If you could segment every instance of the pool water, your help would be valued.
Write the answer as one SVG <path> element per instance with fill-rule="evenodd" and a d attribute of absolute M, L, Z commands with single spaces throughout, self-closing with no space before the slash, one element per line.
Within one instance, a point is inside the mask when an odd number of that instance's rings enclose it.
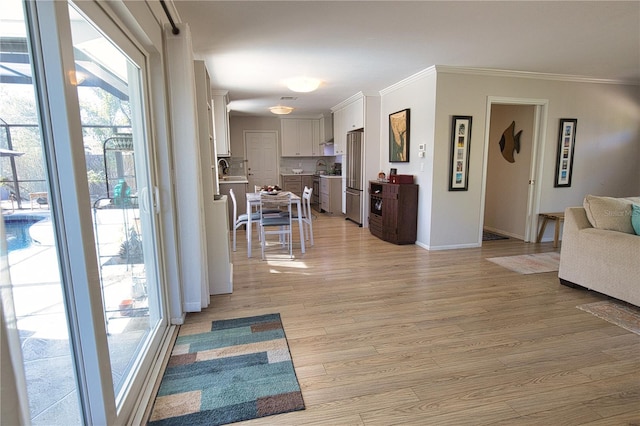
<path fill-rule="evenodd" d="M 22 218 L 12 217 L 5 217 L 4 221 L 8 252 L 23 249 L 29 247 L 33 242 L 29 234 L 29 228 L 34 224 L 43 219 L 40 217 L 27 218 L 21 217 Z"/>

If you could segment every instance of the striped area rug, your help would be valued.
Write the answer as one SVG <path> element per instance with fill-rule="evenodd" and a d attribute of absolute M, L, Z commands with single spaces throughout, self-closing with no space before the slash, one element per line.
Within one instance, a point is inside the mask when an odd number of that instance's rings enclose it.
<path fill-rule="evenodd" d="M 621 327 L 636 334 L 640 335 L 640 308 L 620 301 L 608 300 L 575 306 L 578 308 L 606 321 Z"/>
<path fill-rule="evenodd" d="M 512 271 L 522 274 L 529 274 L 559 271 L 560 253 L 556 252 L 548 252 L 546 253 L 541 253 L 513 256 L 488 258 L 486 259 Z"/>
<path fill-rule="evenodd" d="M 304 404 L 279 313 L 259 316 L 219 321 L 213 321 L 210 331 L 187 335 L 178 335 L 170 360 L 163 377 L 148 424 L 152 426 L 167 425 L 218 425 L 304 409 Z"/>

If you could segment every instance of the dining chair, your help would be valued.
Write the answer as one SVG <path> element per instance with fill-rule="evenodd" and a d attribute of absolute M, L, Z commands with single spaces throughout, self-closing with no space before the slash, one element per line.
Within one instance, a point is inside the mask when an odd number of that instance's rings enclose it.
<path fill-rule="evenodd" d="M 235 195 L 233 189 L 229 188 L 229 194 L 232 200 L 233 206 L 233 216 L 234 220 L 233 237 L 233 251 L 236 252 L 236 233 L 238 228 L 244 225 L 245 227 L 248 223 L 248 214 L 237 215 L 237 203 Z M 260 218 L 259 212 L 254 212 L 256 213 L 251 213 L 251 217 L 252 221 L 258 222 Z M 251 230 L 247 228 L 246 232 L 251 232 Z"/>
<path fill-rule="evenodd" d="M 288 244 L 290 258 L 293 258 L 292 243 L 292 210 L 291 193 L 286 193 L 272 195 L 270 194 L 261 194 L 260 201 L 260 220 L 259 220 L 261 243 L 262 259 L 265 260 L 265 250 L 267 243 L 267 235 L 279 235 L 279 243 L 283 246 Z"/>
<path fill-rule="evenodd" d="M 313 246 L 314 244 L 312 219 L 311 207 L 312 189 L 305 186 L 303 191 L 302 200 L 302 218 L 305 234 L 305 240 L 310 240 L 310 245 Z"/>

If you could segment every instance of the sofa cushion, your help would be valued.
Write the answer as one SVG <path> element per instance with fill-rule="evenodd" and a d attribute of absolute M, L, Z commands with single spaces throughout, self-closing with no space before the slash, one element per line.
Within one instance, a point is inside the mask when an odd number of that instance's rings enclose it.
<path fill-rule="evenodd" d="M 587 195 L 584 200 L 583 204 L 587 217 L 594 228 L 622 232 L 631 234 L 635 233 L 631 223 L 632 207 L 633 202 L 631 199 L 606 197 Z"/>
<path fill-rule="evenodd" d="M 640 205 L 633 204 L 632 207 L 632 216 L 631 218 L 632 226 L 636 234 L 636 235 L 640 235 Z"/>

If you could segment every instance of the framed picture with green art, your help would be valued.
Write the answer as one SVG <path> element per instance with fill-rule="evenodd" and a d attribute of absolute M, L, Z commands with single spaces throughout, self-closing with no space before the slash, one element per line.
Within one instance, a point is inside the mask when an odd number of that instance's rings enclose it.
<path fill-rule="evenodd" d="M 389 115 L 389 162 L 409 162 L 410 122 L 410 109 L 405 109 Z"/>

